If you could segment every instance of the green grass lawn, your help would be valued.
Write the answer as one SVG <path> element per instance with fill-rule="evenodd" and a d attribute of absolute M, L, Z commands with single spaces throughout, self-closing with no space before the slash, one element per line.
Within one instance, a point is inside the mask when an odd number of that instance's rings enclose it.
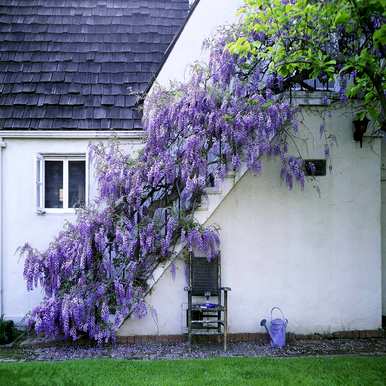
<path fill-rule="evenodd" d="M 247 385 L 322 385 L 330 386 L 339 385 L 359 385 L 363 386 L 386 385 L 386 357 L 306 357 L 301 358 L 223 358 L 204 360 L 148 361 L 130 361 L 106 359 L 52 362 L 0 363 L 0 385 L 142 385 L 230 385 L 234 386 Z"/>

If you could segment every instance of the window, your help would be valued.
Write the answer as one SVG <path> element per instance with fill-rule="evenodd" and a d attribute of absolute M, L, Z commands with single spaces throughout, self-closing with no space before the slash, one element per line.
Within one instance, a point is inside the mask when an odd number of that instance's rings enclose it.
<path fill-rule="evenodd" d="M 309 159 L 304 161 L 304 165 L 305 173 L 306 176 L 326 176 L 326 160 L 324 159 Z"/>
<path fill-rule="evenodd" d="M 37 205 L 38 211 L 42 213 L 49 212 L 55 212 L 72 211 L 76 208 L 83 207 L 86 202 L 87 183 L 86 172 L 86 160 L 84 155 L 43 155 L 39 154 L 37 158 Z"/>

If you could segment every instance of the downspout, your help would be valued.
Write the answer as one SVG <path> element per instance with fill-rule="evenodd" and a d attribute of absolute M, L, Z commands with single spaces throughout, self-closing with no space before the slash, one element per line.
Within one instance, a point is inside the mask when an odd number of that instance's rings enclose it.
<path fill-rule="evenodd" d="M 6 144 L 0 136 L 0 316 L 2 317 L 4 314 L 4 266 L 3 262 L 4 258 L 3 237 L 4 232 L 3 231 L 3 150 L 6 146 Z"/>

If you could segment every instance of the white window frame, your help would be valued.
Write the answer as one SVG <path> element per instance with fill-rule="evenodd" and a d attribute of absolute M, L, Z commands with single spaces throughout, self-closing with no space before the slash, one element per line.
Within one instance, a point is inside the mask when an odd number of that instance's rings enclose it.
<path fill-rule="evenodd" d="M 70 153 L 72 154 L 64 153 L 38 153 L 36 159 L 36 193 L 37 213 L 41 215 L 43 214 L 56 213 L 75 213 L 77 208 L 68 208 L 69 190 L 69 177 L 68 173 L 69 169 L 69 161 L 85 161 L 85 204 L 88 205 L 89 195 L 89 161 L 87 155 L 84 153 Z M 59 161 L 63 162 L 63 208 L 45 208 L 45 161 Z"/>

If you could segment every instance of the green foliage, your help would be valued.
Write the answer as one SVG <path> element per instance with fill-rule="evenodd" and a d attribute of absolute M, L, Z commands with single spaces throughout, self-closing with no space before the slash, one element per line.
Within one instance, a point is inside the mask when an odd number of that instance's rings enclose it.
<path fill-rule="evenodd" d="M 14 341 L 21 333 L 14 325 L 13 321 L 9 320 L 4 320 L 2 316 L 0 319 L 0 345 L 7 344 L 8 344 Z"/>
<path fill-rule="evenodd" d="M 148 361 L 97 360 L 53 362 L 0 363 L 0 384 L 7 385 L 138 385 L 259 385 L 265 386 L 294 385 L 348 386 L 353 385 L 385 385 L 386 361 L 385 357 L 332 357 L 318 358 L 305 357 L 301 358 L 222 358 L 206 360 Z"/>
<path fill-rule="evenodd" d="M 258 62 L 266 62 L 266 74 L 274 74 L 283 78 L 286 91 L 295 84 L 304 84 L 305 80 L 317 78 L 323 82 L 341 80 L 341 94 L 360 101 L 360 113 L 369 115 L 385 132 L 386 128 L 385 66 L 386 34 L 385 18 L 386 14 L 384 0 L 245 0 L 245 6 L 239 11 L 243 16 L 242 30 L 244 34 L 228 46 L 232 53 L 245 57 L 246 61 L 246 72 Z"/>

